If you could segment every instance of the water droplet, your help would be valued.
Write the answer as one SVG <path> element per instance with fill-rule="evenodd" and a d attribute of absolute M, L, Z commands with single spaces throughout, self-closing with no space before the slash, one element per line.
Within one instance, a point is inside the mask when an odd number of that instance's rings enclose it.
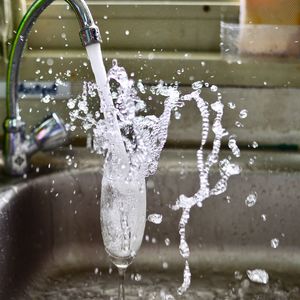
<path fill-rule="evenodd" d="M 49 103 L 51 99 L 50 95 L 47 95 L 41 99 L 41 102 L 45 103 Z"/>
<path fill-rule="evenodd" d="M 271 241 L 271 247 L 274 249 L 278 248 L 279 244 L 279 239 L 275 238 L 274 237 Z"/>
<path fill-rule="evenodd" d="M 70 77 L 71 75 L 71 71 L 69 70 L 68 69 L 65 73 L 67 77 Z"/>
<path fill-rule="evenodd" d="M 249 161 L 249 165 L 253 165 L 255 162 L 255 158 L 250 158 Z"/>
<path fill-rule="evenodd" d="M 168 269 L 168 263 L 167 262 L 163 262 L 162 266 L 164 270 L 165 269 Z"/>
<path fill-rule="evenodd" d="M 235 104 L 232 102 L 228 102 L 228 107 L 231 109 L 235 109 L 236 108 L 236 104 Z"/>
<path fill-rule="evenodd" d="M 237 271 L 235 271 L 234 274 L 235 279 L 240 280 L 244 277 L 243 276 L 241 272 Z"/>
<path fill-rule="evenodd" d="M 185 258 L 188 258 L 190 254 L 190 250 L 188 245 L 186 241 L 183 239 L 180 240 L 180 244 L 179 248 L 181 256 Z"/>
<path fill-rule="evenodd" d="M 192 84 L 192 89 L 197 90 L 202 88 L 203 87 L 203 83 L 201 81 L 197 81 Z"/>
<path fill-rule="evenodd" d="M 112 59 L 112 67 L 118 67 L 118 63 L 117 59 Z"/>
<path fill-rule="evenodd" d="M 141 281 L 142 277 L 142 275 L 138 273 L 136 275 L 135 273 L 134 280 L 137 281 Z"/>
<path fill-rule="evenodd" d="M 174 115 L 175 119 L 179 120 L 181 117 L 181 113 L 179 111 L 175 111 Z"/>
<path fill-rule="evenodd" d="M 237 145 L 236 142 L 236 136 L 234 135 L 232 135 L 229 137 L 228 146 L 231 150 L 234 156 L 239 157 L 240 157 L 240 150 Z"/>
<path fill-rule="evenodd" d="M 237 121 L 235 122 L 235 126 L 239 128 L 243 128 L 244 126 L 241 122 Z"/>
<path fill-rule="evenodd" d="M 47 64 L 48 66 L 52 66 L 54 64 L 54 60 L 52 58 L 48 58 L 47 60 Z"/>
<path fill-rule="evenodd" d="M 166 238 L 165 241 L 165 245 L 167 246 L 171 245 L 169 244 L 171 243 L 169 238 Z"/>
<path fill-rule="evenodd" d="M 155 224 L 160 224 L 162 221 L 162 215 L 160 214 L 152 214 L 148 215 L 148 218 L 147 218 L 149 222 L 151 222 Z"/>
<path fill-rule="evenodd" d="M 255 205 L 257 200 L 257 194 L 255 191 L 254 193 L 250 193 L 247 197 L 245 201 L 245 204 L 249 207 L 251 207 Z"/>
<path fill-rule="evenodd" d="M 264 270 L 259 269 L 256 269 L 252 270 L 247 270 L 247 275 L 248 277 L 251 281 L 256 283 L 267 284 L 269 280 L 269 276 L 267 272 Z"/>
<path fill-rule="evenodd" d="M 67 107 L 70 109 L 74 109 L 76 105 L 77 100 L 75 99 L 71 99 L 73 98 L 69 99 L 67 103 Z"/>
<path fill-rule="evenodd" d="M 245 109 L 244 109 L 240 111 L 239 116 L 241 119 L 245 119 L 247 117 L 248 113 L 249 112 Z"/>
<path fill-rule="evenodd" d="M 216 85 L 212 85 L 210 89 L 212 92 L 217 92 L 218 88 Z"/>

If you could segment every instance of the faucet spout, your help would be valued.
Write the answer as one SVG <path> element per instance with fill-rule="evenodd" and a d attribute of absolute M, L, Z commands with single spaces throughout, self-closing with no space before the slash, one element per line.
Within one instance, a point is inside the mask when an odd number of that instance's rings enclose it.
<path fill-rule="evenodd" d="M 18 29 L 11 49 L 7 73 L 6 100 L 7 112 L 8 118 L 19 118 L 19 110 L 17 101 L 19 70 L 21 58 L 27 39 L 29 33 L 36 20 L 40 15 L 54 0 L 36 0 L 31 6 L 23 18 Z M 95 43 L 100 43 L 101 39 L 99 30 L 95 23 L 88 7 L 84 0 L 65 0 L 75 12 L 80 26 L 80 38 L 84 46 Z"/>
<path fill-rule="evenodd" d="M 6 95 L 6 102 L 7 116 L 4 122 L 4 145 L 3 152 L 7 171 L 11 174 L 18 175 L 24 174 L 27 166 L 27 157 L 32 151 L 24 152 L 24 145 L 28 144 L 28 138 L 25 133 L 25 125 L 20 116 L 18 97 L 18 85 L 20 62 L 29 33 L 36 20 L 40 15 L 54 0 L 36 0 L 30 7 L 21 22 L 18 29 L 13 43 L 11 48 L 7 70 Z M 65 0 L 70 6 L 75 13 L 79 22 L 80 28 L 79 36 L 84 47 L 92 44 L 101 42 L 100 32 L 98 27 L 95 24 L 87 4 L 84 0 Z M 55 142 L 57 146 L 65 141 L 67 134 L 63 125 L 59 127 L 61 133 L 56 135 L 61 138 Z M 49 147 L 44 147 L 39 143 L 30 149 L 46 149 Z M 54 122 L 49 122 L 46 124 L 51 124 Z M 16 167 L 15 161 L 19 167 Z M 21 154 L 22 159 L 19 158 Z M 22 163 L 20 168 L 21 160 Z"/>

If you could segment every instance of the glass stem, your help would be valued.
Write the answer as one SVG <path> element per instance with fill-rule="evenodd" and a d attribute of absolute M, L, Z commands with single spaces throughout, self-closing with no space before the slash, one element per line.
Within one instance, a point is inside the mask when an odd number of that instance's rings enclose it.
<path fill-rule="evenodd" d="M 124 286 L 125 276 L 126 268 L 118 268 L 119 276 L 119 282 L 118 299 L 121 300 L 125 300 L 125 290 Z"/>

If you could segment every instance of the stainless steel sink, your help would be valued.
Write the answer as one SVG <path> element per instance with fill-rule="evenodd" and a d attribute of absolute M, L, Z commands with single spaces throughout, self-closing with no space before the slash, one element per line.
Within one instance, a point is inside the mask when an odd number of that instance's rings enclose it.
<path fill-rule="evenodd" d="M 241 163 L 244 170 L 242 175 L 231 178 L 226 194 L 207 200 L 202 208 L 192 210 L 187 236 L 191 249 L 190 263 L 192 275 L 192 284 L 190 290 L 180 298 L 175 292 L 182 282 L 183 261 L 178 250 L 178 223 L 181 213 L 170 210 L 170 204 L 174 203 L 179 194 L 191 195 L 198 188 L 198 179 L 195 167 L 194 150 L 166 150 L 163 155 L 158 173 L 147 181 L 148 213 L 162 213 L 163 221 L 159 226 L 148 222 L 143 244 L 134 263 L 129 268 L 126 283 L 127 299 L 174 299 L 202 299 L 300 299 L 300 276 L 300 193 L 298 189 L 300 178 L 296 162 L 299 155 L 295 155 L 256 152 L 257 160 L 253 167 L 247 166 L 248 159 L 255 153 L 245 152 Z M 116 299 L 117 291 L 117 272 L 110 264 L 105 253 L 101 239 L 99 215 L 99 206 L 101 186 L 100 159 L 96 156 L 72 151 L 79 164 L 77 169 L 69 167 L 65 159 L 67 151 L 50 157 L 40 156 L 35 158 L 33 169 L 39 166 L 38 175 L 13 181 L 2 176 L 0 190 L 0 299 Z M 249 282 L 246 273 L 248 269 L 265 269 L 270 277 L 270 283 L 266 285 Z M 245 206 L 245 198 L 254 190 L 257 194 L 257 203 L 251 207 Z M 279 239 L 279 246 L 275 249 L 270 246 L 273 238 Z M 211 180 L 215 181 L 217 173 L 213 172 Z"/>

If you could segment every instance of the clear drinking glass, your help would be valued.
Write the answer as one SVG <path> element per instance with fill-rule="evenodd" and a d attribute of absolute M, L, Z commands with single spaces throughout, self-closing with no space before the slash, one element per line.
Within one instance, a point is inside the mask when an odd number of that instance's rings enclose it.
<path fill-rule="evenodd" d="M 100 213 L 101 226 L 102 236 L 105 248 L 111 260 L 118 269 L 120 281 L 119 284 L 119 299 L 125 299 L 124 286 L 124 282 L 125 272 L 127 268 L 133 260 L 142 243 L 144 233 L 146 218 L 146 193 L 145 178 L 137 174 L 130 176 L 130 180 L 125 176 L 119 173 L 114 172 L 110 172 L 111 168 L 104 167 L 104 172 L 102 182 Z"/>

